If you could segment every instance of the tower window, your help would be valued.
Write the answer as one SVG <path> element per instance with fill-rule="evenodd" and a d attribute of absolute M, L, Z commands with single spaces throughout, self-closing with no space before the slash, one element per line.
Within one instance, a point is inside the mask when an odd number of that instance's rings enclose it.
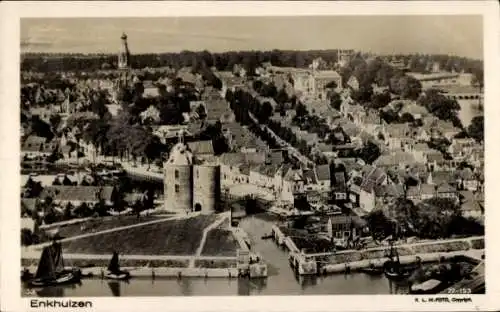
<path fill-rule="evenodd" d="M 178 184 L 176 184 L 175 187 L 175 192 L 178 193 L 180 192 L 180 188 Z"/>
<path fill-rule="evenodd" d="M 175 170 L 174 173 L 175 178 L 178 179 L 179 177 L 179 171 L 177 170 Z"/>

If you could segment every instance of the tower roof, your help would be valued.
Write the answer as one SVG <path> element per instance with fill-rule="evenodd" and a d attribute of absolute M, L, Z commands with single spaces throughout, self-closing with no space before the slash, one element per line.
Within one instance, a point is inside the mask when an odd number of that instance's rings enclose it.
<path fill-rule="evenodd" d="M 126 40 L 127 38 L 127 36 L 124 32 L 121 37 L 122 40 Z"/>
<path fill-rule="evenodd" d="M 186 165 L 193 165 L 193 155 L 186 144 L 184 142 L 184 131 L 180 130 L 178 134 L 178 143 L 172 147 L 169 158 L 167 162 L 168 165 L 177 165 L 181 166 Z"/>
<path fill-rule="evenodd" d="M 169 159 L 168 158 L 167 164 L 170 165 L 184 166 L 191 165 L 193 161 L 193 157 L 192 153 L 188 150 L 187 145 L 182 142 L 178 143 L 172 147 Z"/>

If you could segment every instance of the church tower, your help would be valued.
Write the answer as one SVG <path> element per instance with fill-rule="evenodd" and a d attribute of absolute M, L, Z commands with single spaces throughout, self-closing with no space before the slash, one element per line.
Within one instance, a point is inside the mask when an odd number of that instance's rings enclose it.
<path fill-rule="evenodd" d="M 128 47 L 127 38 L 127 36 L 124 32 L 121 37 L 122 42 L 120 52 L 118 56 L 118 69 L 123 70 L 128 70 L 129 68 L 130 54 Z"/>
<path fill-rule="evenodd" d="M 113 98 L 114 102 L 119 102 L 123 99 L 124 95 L 127 91 L 131 84 L 130 61 L 130 52 L 128 48 L 127 36 L 124 32 L 121 37 L 121 45 L 120 50 L 118 54 L 118 68 L 119 74 L 114 86 Z"/>

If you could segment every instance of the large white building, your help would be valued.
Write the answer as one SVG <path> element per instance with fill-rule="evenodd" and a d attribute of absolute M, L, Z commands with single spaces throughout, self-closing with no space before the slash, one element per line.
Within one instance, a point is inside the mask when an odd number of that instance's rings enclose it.
<path fill-rule="evenodd" d="M 309 97 L 316 99 L 326 99 L 328 90 L 332 89 L 339 93 L 342 88 L 342 78 L 336 71 L 330 70 L 308 70 L 306 71 L 296 72 L 293 74 L 294 86 L 295 90 L 299 92 L 304 96 Z"/>

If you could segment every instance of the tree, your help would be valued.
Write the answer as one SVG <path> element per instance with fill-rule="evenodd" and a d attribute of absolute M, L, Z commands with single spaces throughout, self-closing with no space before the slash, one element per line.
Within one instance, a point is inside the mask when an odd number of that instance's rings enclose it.
<path fill-rule="evenodd" d="M 72 204 L 69 201 L 64 209 L 64 214 L 63 218 L 64 220 L 68 220 L 72 219 L 73 215 L 73 212 L 72 212 L 74 208 Z"/>
<path fill-rule="evenodd" d="M 33 116 L 31 120 L 31 134 L 41 137 L 48 138 L 46 139 L 50 141 L 54 137 L 54 133 L 53 133 L 50 125 L 44 121 L 42 120 L 37 116 Z"/>
<path fill-rule="evenodd" d="M 47 161 L 51 163 L 55 163 L 58 160 L 63 158 L 63 155 L 58 150 L 54 149 L 51 154 L 47 157 Z"/>
<path fill-rule="evenodd" d="M 303 104 L 299 102 L 296 106 L 295 111 L 296 109 L 296 118 L 304 117 L 304 116 L 308 115 L 308 113 L 307 109 L 304 104 Z"/>
<path fill-rule="evenodd" d="M 33 233 L 28 229 L 21 229 L 21 245 L 24 246 L 29 246 L 33 244 L 33 236 L 32 238 Z"/>
<path fill-rule="evenodd" d="M 394 77 L 390 79 L 390 89 L 395 93 L 406 99 L 411 99 L 416 100 L 419 96 L 421 92 L 422 88 L 421 83 L 413 77 L 401 74 Z"/>
<path fill-rule="evenodd" d="M 284 104 L 288 102 L 289 100 L 288 94 L 287 93 L 284 88 L 283 88 L 279 90 L 275 98 L 276 102 L 279 104 Z"/>
<path fill-rule="evenodd" d="M 427 108 L 428 111 L 437 117 L 443 120 L 453 121 L 457 119 L 458 111 L 460 110 L 460 106 L 456 100 L 446 98 L 439 90 L 435 89 L 429 89 L 418 99 L 417 103 Z"/>
<path fill-rule="evenodd" d="M 477 116 L 472 119 L 472 120 L 470 125 L 468 126 L 467 131 L 469 136 L 473 138 L 477 141 L 479 142 L 483 142 L 484 140 L 484 116 Z"/>
<path fill-rule="evenodd" d="M 54 114 L 56 115 L 51 115 L 50 120 L 49 118 L 50 124 L 51 126 L 54 131 L 57 129 L 60 124 L 62 119 L 60 115 L 58 114 Z"/>
<path fill-rule="evenodd" d="M 373 163 L 381 154 L 380 149 L 377 145 L 370 141 L 368 141 L 358 153 L 359 157 L 360 158 L 364 161 L 369 164 Z"/>
<path fill-rule="evenodd" d="M 328 92 L 328 97 L 330 101 L 330 106 L 335 109 L 337 110 L 341 110 L 340 109 L 342 102 L 341 96 L 337 92 L 331 91 Z"/>
<path fill-rule="evenodd" d="M 43 190 L 43 186 L 42 188 L 41 182 L 34 182 L 31 177 L 30 177 L 26 183 L 25 185 L 26 193 L 25 193 L 27 198 L 34 198 L 40 196 L 40 195 Z"/>
<path fill-rule="evenodd" d="M 101 118 L 108 112 L 108 110 L 106 106 L 107 102 L 106 94 L 102 91 L 101 90 L 97 91 L 93 91 L 90 95 L 91 111 L 97 115 Z"/>
<path fill-rule="evenodd" d="M 84 218 L 92 216 L 93 211 L 91 210 L 85 202 L 82 202 L 74 211 L 75 215 L 76 215 L 81 218 Z"/>
<path fill-rule="evenodd" d="M 263 124 L 267 122 L 272 115 L 273 113 L 273 108 L 269 101 L 265 101 L 262 105 L 259 111 L 258 110 L 257 118 L 259 121 L 259 122 Z"/>
<path fill-rule="evenodd" d="M 196 108 L 195 112 L 196 112 L 197 116 L 198 115 L 200 119 L 205 119 L 207 115 L 206 112 L 205 108 L 203 104 L 199 104 Z"/>
<path fill-rule="evenodd" d="M 368 214 L 366 218 L 368 227 L 373 238 L 377 240 L 382 240 L 391 235 L 394 235 L 394 223 L 386 217 L 382 210 L 373 210 Z"/>
<path fill-rule="evenodd" d="M 383 93 L 375 94 L 373 94 L 371 98 L 371 102 L 367 105 L 370 107 L 374 109 L 380 109 L 384 107 L 388 104 L 389 104 L 391 100 L 391 96 L 389 91 L 384 91 Z"/>

